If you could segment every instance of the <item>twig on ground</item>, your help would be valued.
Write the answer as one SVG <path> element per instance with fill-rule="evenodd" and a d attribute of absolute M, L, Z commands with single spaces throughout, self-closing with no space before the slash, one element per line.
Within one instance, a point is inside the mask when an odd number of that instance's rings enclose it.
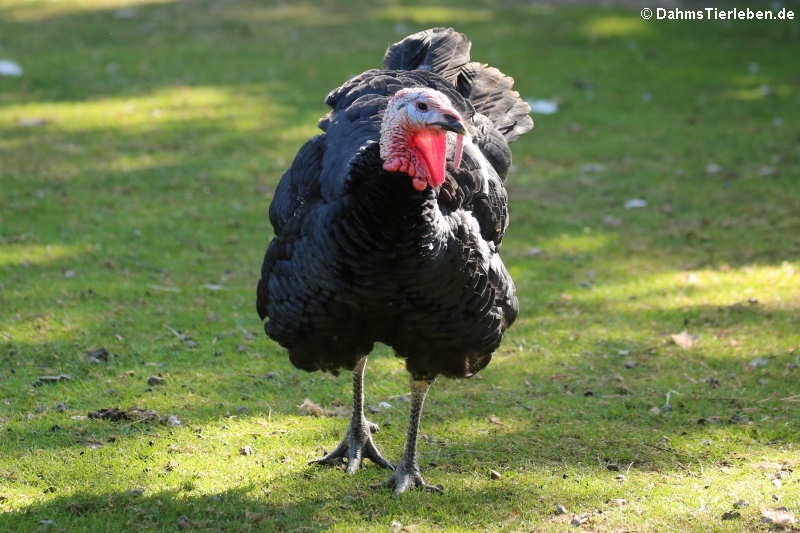
<path fill-rule="evenodd" d="M 186 336 L 177 331 L 168 325 L 164 323 L 164 327 L 168 329 L 171 333 L 181 340 L 185 340 Z"/>
<path fill-rule="evenodd" d="M 241 324 L 237 322 L 236 325 L 242 332 L 246 339 L 251 339 L 255 338 L 251 333 L 244 328 Z"/>

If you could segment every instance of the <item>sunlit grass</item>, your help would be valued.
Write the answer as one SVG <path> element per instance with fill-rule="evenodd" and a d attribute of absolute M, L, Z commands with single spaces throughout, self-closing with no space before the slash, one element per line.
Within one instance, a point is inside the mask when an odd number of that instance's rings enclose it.
<path fill-rule="evenodd" d="M 422 25 L 446 25 L 483 22 L 489 22 L 494 18 L 494 14 L 491 10 L 459 6 L 455 7 L 420 5 L 406 5 L 380 8 L 370 13 L 370 18 L 377 20 L 405 20 Z"/>
<path fill-rule="evenodd" d="M 755 87 L 738 89 L 726 92 L 725 95 L 729 100 L 748 101 L 752 101 L 776 96 L 781 97 L 787 97 L 793 95 L 793 90 L 791 86 L 787 85 L 771 86 L 767 84 Z"/>
<path fill-rule="evenodd" d="M 39 531 L 41 519 L 64 531 L 164 531 L 188 525 L 195 530 L 275 530 L 387 531 L 394 520 L 420 531 L 564 531 L 575 514 L 594 513 L 582 528 L 600 531 L 739 531 L 760 528 L 760 508 L 782 505 L 800 513 L 800 485 L 791 477 L 772 483 L 783 462 L 797 472 L 800 344 L 800 201 L 796 188 L 800 157 L 791 126 L 797 123 L 796 32 L 788 25 L 658 24 L 641 22 L 636 9 L 442 3 L 435 5 L 316 3 L 82 1 L 34 2 L 0 0 L 1 56 L 20 60 L 26 75 L 0 82 L 0 530 Z M 315 128 L 327 91 L 359 71 L 378 66 L 387 43 L 431 25 L 456 25 L 473 39 L 473 58 L 502 66 L 525 98 L 558 98 L 559 113 L 535 117 L 537 129 L 514 145 L 515 166 L 509 178 L 512 218 L 502 252 L 517 284 L 521 313 L 490 365 L 472 380 L 438 380 L 426 404 L 419 451 L 425 480 L 446 487 L 442 498 L 414 491 L 401 498 L 367 488 L 387 475 L 370 465 L 355 476 L 306 465 L 341 440 L 347 417 L 304 417 L 298 407 L 306 397 L 328 409 L 350 404 L 350 377 L 298 372 L 279 347 L 265 338 L 253 307 L 253 289 L 270 232 L 266 209 L 277 179 Z M 375 441 L 388 458 L 397 461 L 405 439 L 408 383 L 403 363 L 379 344 L 368 364 L 367 416 L 383 427 Z M 177 416 L 182 425 L 86 419 L 90 410 L 135 406 Z M 720 518 L 740 498 L 750 502 L 734 520 Z M 71 380 L 35 386 L 39 377 L 65 373 Z M 107 348 L 109 362 L 91 362 L 87 350 Z M 671 337 L 685 330 L 694 344 L 681 347 Z M 630 198 L 646 198 L 645 208 L 625 209 Z M 148 385 L 148 377 L 161 374 L 166 384 Z"/>
<path fill-rule="evenodd" d="M 0 5 L 4 16 L 13 21 L 26 22 L 33 22 L 45 20 L 51 17 L 95 12 L 93 11 L 101 10 L 134 9 L 139 6 L 148 7 L 154 5 L 170 3 L 175 0 L 40 0 L 1 0 Z"/>
<path fill-rule="evenodd" d="M 223 10 L 224 16 L 267 24 L 289 24 L 301 26 L 312 25 L 323 25 L 340 24 L 348 22 L 349 18 L 346 13 L 330 13 L 309 2 L 294 2 L 280 5 L 264 5 L 260 6 L 246 5 L 236 5 Z"/>
<path fill-rule="evenodd" d="M 21 266 L 25 267 L 32 264 L 45 264 L 54 261 L 76 257 L 88 251 L 87 247 L 72 246 L 60 244 L 0 244 L 0 267 L 5 266 Z"/>
<path fill-rule="evenodd" d="M 631 37 L 651 34 L 648 23 L 639 17 L 607 16 L 599 16 L 590 19 L 582 24 L 581 31 L 584 35 L 594 38 L 608 38 Z"/>
<path fill-rule="evenodd" d="M 660 309 L 679 309 L 699 303 L 706 306 L 753 305 L 759 304 L 771 306 L 793 308 L 800 314 L 800 289 L 798 277 L 798 263 L 784 262 L 778 266 L 746 266 L 734 268 L 694 270 L 681 272 L 668 272 L 608 283 L 599 283 L 594 290 L 576 294 L 577 299 L 592 303 L 617 302 L 619 309 L 646 309 L 657 303 Z"/>
<path fill-rule="evenodd" d="M 566 254 L 587 253 L 601 249 L 607 246 L 613 246 L 615 237 L 606 233 L 593 232 L 585 230 L 579 234 L 563 234 L 551 239 L 544 240 L 538 243 L 542 250 L 546 250 L 550 253 L 559 254 Z"/>
<path fill-rule="evenodd" d="M 227 118 L 226 126 L 230 129 L 252 129 L 256 127 L 269 127 L 269 119 L 274 109 L 270 104 L 269 93 L 262 93 L 258 103 L 239 92 L 234 94 L 230 89 L 221 87 L 174 87 L 156 90 L 149 94 L 135 97 L 105 98 L 88 101 L 57 102 L 37 102 L 20 105 L 0 106 L 0 123 L 13 123 L 22 118 L 38 118 L 48 121 L 41 127 L 52 128 L 67 132 L 89 132 L 99 130 L 158 130 L 171 124 L 206 119 Z"/>

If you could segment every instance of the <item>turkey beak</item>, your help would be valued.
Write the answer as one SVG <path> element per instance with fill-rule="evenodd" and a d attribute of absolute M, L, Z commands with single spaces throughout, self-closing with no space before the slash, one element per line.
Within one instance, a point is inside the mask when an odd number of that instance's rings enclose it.
<path fill-rule="evenodd" d="M 437 127 L 445 131 L 455 132 L 456 136 L 453 152 L 453 164 L 456 169 L 460 167 L 463 151 L 463 141 L 464 137 L 469 135 L 460 116 L 456 111 L 442 110 L 438 120 L 427 125 Z"/>
<path fill-rule="evenodd" d="M 429 126 L 437 126 L 446 131 L 451 131 L 459 135 L 466 135 L 467 133 L 466 129 L 462 121 L 458 117 L 448 113 L 442 115 L 440 120 L 429 124 Z"/>

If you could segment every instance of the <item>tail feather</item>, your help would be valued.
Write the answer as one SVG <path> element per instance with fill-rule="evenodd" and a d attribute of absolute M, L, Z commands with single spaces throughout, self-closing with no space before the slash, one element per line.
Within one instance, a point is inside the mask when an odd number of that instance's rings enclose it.
<path fill-rule="evenodd" d="M 432 28 L 411 35 L 389 47 L 386 52 L 383 62 L 385 68 L 393 70 L 410 70 L 421 69 L 430 70 L 442 76 L 449 81 L 453 82 L 464 66 L 469 62 L 471 43 L 463 34 L 456 32 L 451 28 Z"/>
<path fill-rule="evenodd" d="M 476 62 L 471 62 L 464 66 L 455 81 L 456 88 L 465 98 L 469 99 L 478 112 L 488 117 L 493 123 L 496 129 L 501 132 L 508 142 L 512 142 L 520 136 L 533 128 L 533 121 L 530 115 L 531 109 L 528 103 L 521 98 L 518 92 L 512 89 L 514 82 L 513 78 L 505 75 L 497 68 Z"/>
<path fill-rule="evenodd" d="M 529 106 L 512 87 L 514 80 L 497 69 L 481 63 L 470 61 L 471 42 L 464 35 L 449 28 L 432 28 L 409 36 L 388 48 L 384 58 L 384 67 L 388 69 L 403 70 L 423 69 L 433 71 L 451 82 L 464 97 L 470 100 L 477 111 L 490 119 L 497 130 L 501 132 L 507 142 L 513 141 L 533 127 Z"/>

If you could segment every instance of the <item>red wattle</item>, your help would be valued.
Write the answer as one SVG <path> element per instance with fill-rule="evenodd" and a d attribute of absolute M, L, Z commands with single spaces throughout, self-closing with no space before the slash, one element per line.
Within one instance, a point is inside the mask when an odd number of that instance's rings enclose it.
<path fill-rule="evenodd" d="M 412 146 L 416 148 L 422 156 L 429 175 L 428 182 L 433 189 L 439 186 L 445 181 L 445 167 L 447 147 L 447 139 L 446 132 L 442 130 L 430 129 L 423 129 L 414 134 L 411 141 Z"/>
<path fill-rule="evenodd" d="M 457 170 L 460 166 L 463 153 L 463 135 L 459 134 L 456 137 L 456 142 L 454 148 L 453 165 Z"/>

